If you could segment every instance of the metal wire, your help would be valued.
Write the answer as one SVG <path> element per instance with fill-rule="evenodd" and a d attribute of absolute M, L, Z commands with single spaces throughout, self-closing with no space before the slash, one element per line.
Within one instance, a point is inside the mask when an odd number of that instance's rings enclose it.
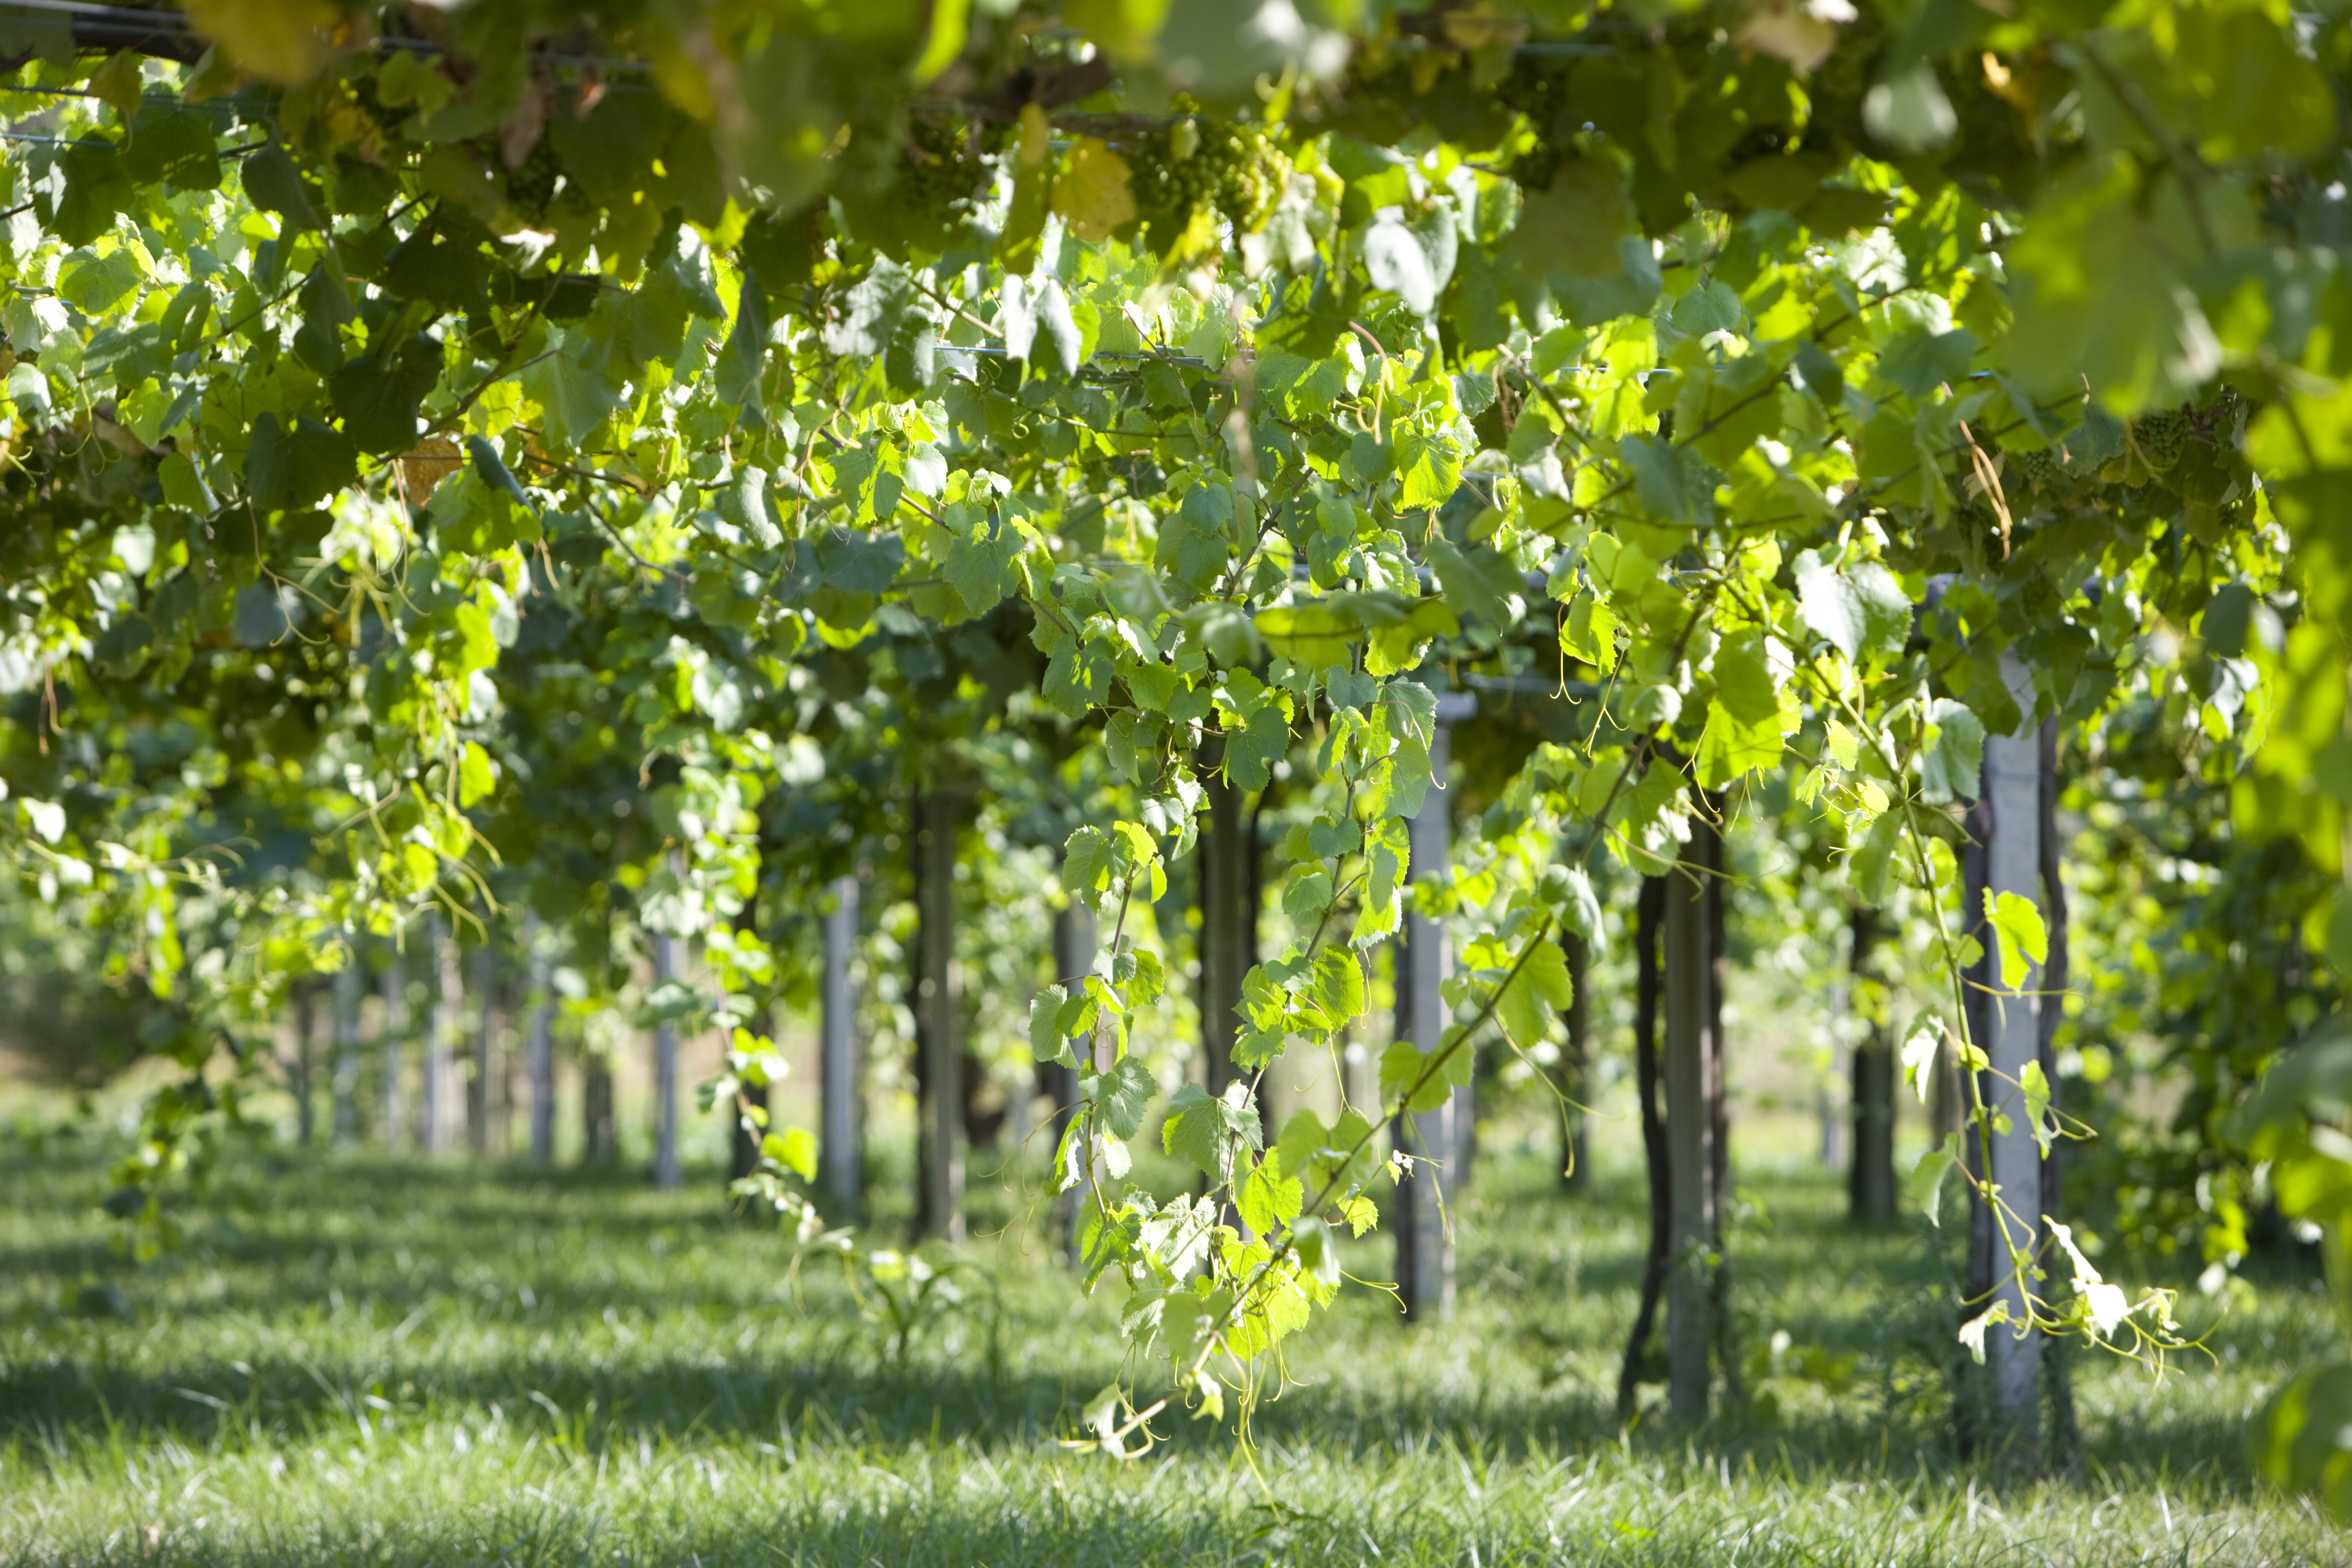
<path fill-rule="evenodd" d="M 0 11 L 16 11 L 69 21 L 95 30 L 113 32 L 119 36 L 173 33 L 196 42 L 204 37 L 186 17 L 177 13 L 87 3 L 83 0 L 0 0 Z M 612 70 L 646 71 L 652 69 L 649 61 L 533 49 L 529 56 L 535 62 Z M 451 53 L 450 46 L 432 40 L 387 35 L 375 40 L 377 49 L 437 55 Z"/>

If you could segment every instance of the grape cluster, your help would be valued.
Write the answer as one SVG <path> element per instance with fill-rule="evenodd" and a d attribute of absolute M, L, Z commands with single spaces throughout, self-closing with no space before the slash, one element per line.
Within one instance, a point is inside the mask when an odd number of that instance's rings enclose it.
<path fill-rule="evenodd" d="M 2038 489 L 2055 489 L 2070 478 L 2061 468 L 2053 452 L 2046 447 L 2016 453 L 2014 458 L 2022 476 Z"/>
<path fill-rule="evenodd" d="M 548 137 L 541 136 L 520 165 L 505 171 L 503 184 L 506 198 L 520 215 L 533 221 L 542 217 L 556 195 L 562 166 Z"/>
<path fill-rule="evenodd" d="M 1202 206 L 1212 206 L 1244 232 L 1261 226 L 1281 198 L 1291 169 L 1287 159 L 1262 132 L 1239 125 L 1185 111 L 1167 128 L 1146 131 L 1126 139 L 1123 152 L 1131 171 L 1130 187 L 1141 213 L 1181 229 Z M 1180 112 L 1191 107 L 1180 99 Z"/>
<path fill-rule="evenodd" d="M 897 180 L 897 195 L 914 211 L 944 216 L 954 203 L 969 201 L 990 176 L 984 160 L 973 155 L 963 126 L 954 123 L 938 124 L 917 118 L 908 126 L 906 153 Z"/>
<path fill-rule="evenodd" d="M 2150 413 L 2134 421 L 2129 428 L 2136 451 L 2149 468 L 2159 472 L 2170 469 L 2179 459 L 2190 434 L 2190 417 L 2184 410 L 2177 408 Z"/>

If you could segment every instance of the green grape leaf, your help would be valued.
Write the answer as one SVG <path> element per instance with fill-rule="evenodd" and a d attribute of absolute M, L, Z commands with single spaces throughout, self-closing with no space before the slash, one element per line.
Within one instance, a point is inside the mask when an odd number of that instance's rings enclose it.
<path fill-rule="evenodd" d="M 1066 1037 L 1058 1026 L 1058 1016 L 1063 1005 L 1068 999 L 1068 994 L 1061 984 L 1045 987 L 1032 1001 L 1029 1017 L 1029 1039 L 1033 1057 L 1039 1062 L 1058 1062 L 1066 1065 L 1075 1065 Z"/>
<path fill-rule="evenodd" d="M 1102 1273 L 1129 1255 L 1140 1237 L 1143 1216 L 1125 1205 L 1107 1214 L 1101 1205 L 1089 1194 L 1080 1228 L 1079 1248 L 1084 1263 L 1084 1288 L 1091 1292 Z M 1114 1402 L 1118 1394 L 1115 1384 L 1109 1391 Z"/>
<path fill-rule="evenodd" d="M 1231 550 L 1230 531 L 1234 515 L 1233 493 L 1220 483 L 1201 483 L 1187 491 L 1174 516 L 1161 522 L 1152 564 L 1171 574 L 1186 596 L 1196 596 L 1206 590 L 1227 563 Z"/>
<path fill-rule="evenodd" d="M 1245 1225 L 1261 1237 L 1274 1235 L 1282 1226 L 1298 1217 L 1304 1196 L 1302 1182 L 1285 1173 L 1286 1169 L 1278 1150 L 1268 1152 L 1244 1180 L 1234 1196 L 1235 1209 Z"/>
<path fill-rule="evenodd" d="M 257 209 L 280 214 L 290 226 L 315 230 L 323 226 L 319 207 L 294 161 L 283 144 L 273 139 L 245 158 L 241 166 L 241 181 L 246 196 Z"/>
<path fill-rule="evenodd" d="M 736 319 L 712 367 L 711 388 L 721 403 L 759 415 L 761 410 L 760 382 L 764 366 L 769 333 L 765 300 L 754 273 L 747 267 L 742 277 Z"/>
<path fill-rule="evenodd" d="M 762 1140 L 762 1152 L 766 1158 L 800 1177 L 804 1182 L 814 1182 L 817 1168 L 817 1141 L 807 1129 L 791 1125 L 779 1133 L 771 1133 Z"/>
<path fill-rule="evenodd" d="M 1853 849 L 1849 868 L 1849 880 L 1865 907 L 1876 907 L 1885 900 L 1902 837 L 1902 823 L 1899 815 L 1890 812 L 1873 820 L 1860 845 Z"/>
<path fill-rule="evenodd" d="M 1934 1225 L 1940 1226 L 1940 1189 L 1946 1176 L 1958 1161 L 1960 1152 L 1959 1133 L 1948 1133 L 1940 1146 L 1925 1151 L 1906 1183 L 1906 1198 Z"/>
<path fill-rule="evenodd" d="M 1928 1101 L 1933 1071 L 1943 1040 L 1940 1021 L 1928 1016 L 1920 1019 L 1906 1040 L 1901 1051 L 1901 1064 L 1906 1078 L 1912 1083 L 1922 1105 Z"/>
<path fill-rule="evenodd" d="M 1157 1086 L 1139 1058 L 1130 1056 L 1122 1058 L 1105 1073 L 1087 1075 L 1086 1093 L 1093 1100 L 1111 1134 L 1123 1142 L 1133 1139 L 1140 1130 Z"/>
<path fill-rule="evenodd" d="M 87 251 L 70 254 L 61 261 L 57 277 L 56 296 L 93 319 L 109 315 L 133 297 L 142 282 L 142 269 L 127 249 L 118 249 L 101 258 Z"/>
<path fill-rule="evenodd" d="M 1188 1161 L 1221 1184 L 1230 1180 L 1237 1148 L 1257 1149 L 1261 1136 L 1255 1105 L 1244 1105 L 1250 1089 L 1247 1082 L 1236 1079 L 1224 1098 L 1212 1097 L 1202 1085 L 1189 1082 L 1180 1087 L 1171 1099 L 1162 1128 L 1163 1152 Z"/>
<path fill-rule="evenodd" d="M 1940 333 L 1914 330 L 1898 335 L 1882 350 L 1877 363 L 1877 374 L 1915 403 L 1925 403 L 1939 384 L 1962 383 L 1979 344 L 1973 334 L 1962 329 Z"/>
<path fill-rule="evenodd" d="M 1891 573 L 1876 563 L 1864 563 L 1842 572 L 1824 563 L 1815 551 L 1801 552 L 1792 563 L 1799 593 L 1799 611 L 1806 626 L 1857 664 L 1872 658 L 1892 658 L 1900 654 L 1911 632 L 1912 606 Z"/>
<path fill-rule="evenodd" d="M 1234 705 L 1223 715 L 1225 751 L 1224 766 L 1234 785 L 1247 792 L 1262 791 L 1271 780 L 1273 764 L 1288 752 L 1290 742 L 1289 721 L 1279 691 L 1260 686 L 1243 672 L 1229 683 Z"/>
<path fill-rule="evenodd" d="M 461 808 L 471 808 L 494 792 L 496 777 L 492 763 L 485 749 L 477 742 L 467 742 L 460 752 L 458 800 Z"/>
<path fill-rule="evenodd" d="M 1502 990 L 1496 1005 L 1496 1016 L 1510 1043 L 1525 1051 L 1548 1038 L 1553 1021 L 1573 1000 L 1573 984 L 1560 947 L 1549 940 L 1538 940 Z"/>
<path fill-rule="evenodd" d="M 176 191 L 214 190 L 222 183 L 222 166 L 217 154 L 216 118 L 197 105 L 154 102 L 142 107 L 132 122 L 132 132 L 121 154 L 123 172 L 135 184 L 164 184 Z M 127 54 L 116 57 L 118 61 L 133 58 Z"/>
<path fill-rule="evenodd" d="M 2048 1114 L 2053 1097 L 2052 1086 L 2038 1060 L 2028 1060 L 2018 1076 L 2030 1128 L 2042 1154 L 2045 1157 L 2049 1154 L 2055 1137 L 2054 1126 Z"/>
<path fill-rule="evenodd" d="M 1396 440 L 1396 468 L 1402 486 L 1396 503 L 1401 510 L 1420 510 L 1441 507 L 1454 495 L 1461 481 L 1463 453 L 1457 441 L 1448 433 L 1423 434 L 1408 429 L 1400 433 Z M 1432 535 L 1432 542 L 1441 542 L 1440 536 Z"/>
<path fill-rule="evenodd" d="M 1357 955 L 1342 948 L 1328 947 L 1317 955 L 1306 997 L 1319 1015 L 1326 1029 L 1338 1029 L 1361 1015 L 1366 1004 L 1366 993 L 1361 966 Z"/>
<path fill-rule="evenodd" d="M 1279 1157 L 1281 1170 L 1298 1173 L 1302 1179 L 1312 1177 L 1314 1160 L 1326 1146 L 1331 1131 L 1313 1110 L 1303 1109 L 1291 1116 L 1269 1152 L 1269 1157 Z"/>
<path fill-rule="evenodd" d="M 1619 621 L 1607 604 L 1592 592 L 1585 591 L 1578 593 L 1562 622 L 1559 636 L 1560 646 L 1570 655 L 1607 672 L 1615 666 Z"/>
<path fill-rule="evenodd" d="M 2014 991 L 2027 977 L 2031 966 L 2046 963 L 2048 942 L 2042 916 L 2033 900 L 2012 891 L 1995 892 L 1989 887 L 1983 890 L 1984 912 L 1995 934 L 2003 986 Z"/>
<path fill-rule="evenodd" d="M 419 407 L 438 380 L 442 366 L 440 346 L 420 333 L 389 348 L 383 354 L 343 364 L 331 374 L 330 392 L 344 431 L 363 453 L 404 452 L 415 445 L 419 430 Z"/>
<path fill-rule="evenodd" d="M 1461 551 L 1439 534 L 1432 533 L 1423 549 L 1443 586 L 1446 607 L 1461 617 L 1480 619 L 1497 628 L 1515 625 L 1524 614 L 1526 587 L 1522 575 L 1493 546 L 1481 543 Z"/>
<path fill-rule="evenodd" d="M 1286 879 L 1282 893 L 1282 906 L 1286 916 L 1301 929 L 1311 929 L 1329 907 L 1333 894 L 1329 872 L 1318 869 L 1306 872 L 1294 871 Z"/>
<path fill-rule="evenodd" d="M 246 461 L 247 489 L 255 508 L 267 511 L 291 510 L 314 505 L 357 478 L 357 456 L 352 441 L 341 432 L 305 416 L 289 431 L 276 414 L 264 413 L 256 419 Z"/>
<path fill-rule="evenodd" d="M 584 444 L 591 433 L 622 405 L 623 390 L 592 363 L 584 343 L 569 343 L 524 371 L 516 378 L 526 395 L 541 406 L 544 416 L 544 433 L 550 445 L 558 449 L 577 449 Z"/>
<path fill-rule="evenodd" d="M 2086 158 L 2041 188 L 2004 259 L 2016 300 L 2015 321 L 2004 342 L 2014 373 L 2029 390 L 2055 395 L 2088 385 L 2107 406 L 2123 415 L 2172 405 L 2193 395 L 2221 366 L 2223 345 L 2172 258 L 2195 253 L 2196 244 L 2177 204 L 2151 202 L 2134 153 L 2118 146 L 2104 155 Z"/>
<path fill-rule="evenodd" d="M 950 545 L 940 571 L 968 613 L 982 616 L 1001 602 L 1013 575 L 1013 563 L 1024 542 L 1019 531 L 1000 519 L 982 521 Z"/>
<path fill-rule="evenodd" d="M 1383 1103 L 1393 1103 L 1410 1086 L 1419 1083 L 1405 1108 L 1415 1112 L 1432 1110 L 1444 1103 L 1456 1085 L 1467 1082 L 1475 1063 L 1475 1052 L 1455 1046 L 1437 1070 L 1423 1077 L 1431 1058 L 1410 1040 L 1397 1040 L 1385 1049 L 1381 1059 L 1381 1097 Z"/>
<path fill-rule="evenodd" d="M 1948 698 L 1937 698 L 1927 704 L 1928 736 L 1920 756 L 1922 790 L 1929 801 L 1938 804 L 1956 799 L 1974 799 L 1979 792 L 1986 731 L 1980 719 L 1965 704 Z"/>

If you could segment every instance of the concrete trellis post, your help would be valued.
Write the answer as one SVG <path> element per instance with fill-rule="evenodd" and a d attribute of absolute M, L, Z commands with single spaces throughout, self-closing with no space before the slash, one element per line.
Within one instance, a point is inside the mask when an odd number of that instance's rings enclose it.
<path fill-rule="evenodd" d="M 464 994 L 457 947 L 453 934 L 437 915 L 431 918 L 427 931 L 435 984 L 435 998 L 430 1013 L 420 1110 L 420 1141 L 427 1154 L 444 1154 L 452 1147 L 458 1105 L 456 1094 L 456 1043 L 461 1028 Z"/>
<path fill-rule="evenodd" d="M 844 1215 L 855 1215 L 861 1198 L 862 1161 L 859 1121 L 861 1069 L 850 969 L 860 918 L 860 887 L 856 876 L 844 876 L 832 884 L 833 903 L 824 921 L 824 955 L 820 998 L 819 1087 L 820 1099 L 819 1187 Z"/>
<path fill-rule="evenodd" d="M 471 1070 L 466 1100 L 467 1131 L 472 1153 L 480 1158 L 493 1153 L 493 1128 L 499 1131 L 498 1152 L 503 1152 L 503 1131 L 507 1097 L 497 1075 L 497 947 L 487 937 L 473 954 L 473 973 L 476 1001 Z"/>
<path fill-rule="evenodd" d="M 655 1155 L 652 1184 L 658 1189 L 672 1190 L 683 1184 L 677 1148 L 678 1116 L 677 1095 L 677 1038 L 675 1022 L 665 1016 L 655 1029 L 654 1089 L 655 1093 Z M 665 933 L 655 933 L 651 940 L 654 986 L 657 988 L 676 977 L 676 940 Z"/>
<path fill-rule="evenodd" d="M 541 925 L 535 915 L 526 920 L 523 941 L 528 959 L 530 1019 L 528 1047 L 530 1158 L 534 1163 L 546 1164 L 553 1162 L 556 1089 L 552 1028 L 553 1005 L 551 963 Z"/>
<path fill-rule="evenodd" d="M 1453 1258 L 1435 1162 L 1451 1167 L 1459 1145 L 1458 1119 L 1467 1113 L 1467 1093 L 1460 1089 L 1433 1110 L 1400 1115 L 1394 1134 L 1398 1148 L 1413 1158 L 1412 1174 L 1397 1189 L 1398 1287 L 1408 1318 L 1439 1320 L 1450 1313 L 1454 1290 Z M 1450 945 L 1443 923 L 1408 912 L 1397 957 L 1397 1035 L 1428 1051 L 1436 1049 L 1449 1020 L 1440 988 L 1451 972 Z M 1410 875 L 1444 874 L 1450 863 L 1450 807 L 1445 787 L 1452 724 L 1475 712 L 1475 700 L 1464 695 L 1440 692 L 1430 745 L 1432 784 L 1410 826 Z"/>
<path fill-rule="evenodd" d="M 1578 1107 L 1590 1102 L 1591 1062 L 1590 947 L 1585 940 L 1572 932 L 1563 932 L 1561 940 L 1573 994 L 1565 1014 L 1566 1045 L 1561 1065 L 1564 1090 L 1576 1104 L 1563 1108 L 1562 1184 L 1571 1191 L 1584 1191 L 1590 1184 L 1586 1112 Z"/>
<path fill-rule="evenodd" d="M 1091 909 L 1074 900 L 1056 912 L 1054 931 L 1054 965 L 1058 982 L 1066 985 L 1080 982 L 1093 971 L 1099 943 L 1098 923 Z M 1053 1148 L 1058 1151 L 1075 1114 L 1080 1089 L 1080 1068 L 1055 1064 L 1045 1068 L 1046 1091 L 1053 1106 Z M 1056 1224 L 1065 1241 L 1074 1238 L 1083 1183 L 1063 1194 L 1057 1205 Z M 1091 1065 L 1097 1070 L 1107 1068 L 1109 1041 L 1098 1040 Z M 1085 1152 L 1074 1149 L 1072 1158 L 1081 1171 L 1085 1168 Z"/>
<path fill-rule="evenodd" d="M 2042 1157 L 2021 1095 L 2014 1086 L 2041 1053 L 2041 965 L 2031 963 L 2015 990 L 1998 984 L 1979 1010 L 1985 1025 L 1979 1045 L 1991 1065 L 1981 1079 L 1985 1100 L 1997 1119 L 1990 1141 L 1990 1178 L 2005 1211 L 1990 1217 L 1990 1299 L 1969 1304 L 1972 1313 L 2003 1302 L 2013 1318 L 2023 1320 L 2027 1308 L 2010 1251 L 2034 1252 L 2042 1222 Z M 2013 894 L 2042 909 L 2042 746 L 2030 672 L 2013 652 L 2003 654 L 2002 673 L 2022 720 L 2014 734 L 1987 737 L 1984 757 L 1985 795 L 1991 825 L 1984 847 L 1984 897 L 1993 900 Z M 2002 1438 L 2014 1454 L 2030 1458 L 2038 1455 L 2042 1336 L 2000 1326 L 1984 1337 Z M 1981 906 L 1967 912 L 1972 927 L 1985 916 Z M 1971 1126 L 1962 1134 L 1973 1143 L 1980 1134 Z M 1987 931 L 1984 946 L 1996 947 Z"/>
<path fill-rule="evenodd" d="M 362 984 L 356 952 L 349 952 L 342 969 L 336 973 L 333 990 L 334 1050 L 331 1080 L 333 1141 L 336 1147 L 349 1147 L 359 1136 L 358 1089 L 361 1061 L 360 1012 Z"/>
<path fill-rule="evenodd" d="M 382 1005 L 378 1043 L 381 1102 L 380 1138 L 388 1148 L 396 1146 L 403 1133 L 406 1114 L 404 1081 L 409 1026 L 405 956 L 396 947 L 389 953 L 380 977 Z"/>

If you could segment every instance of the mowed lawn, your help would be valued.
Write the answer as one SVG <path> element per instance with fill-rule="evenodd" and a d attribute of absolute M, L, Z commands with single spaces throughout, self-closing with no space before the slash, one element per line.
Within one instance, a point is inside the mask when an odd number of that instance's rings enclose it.
<path fill-rule="evenodd" d="M 1859 1236 L 1843 1222 L 1836 1178 L 1818 1172 L 1747 1171 L 1735 1285 L 1752 1403 L 1696 1430 L 1614 1416 L 1615 1370 L 1639 1276 L 1639 1186 L 1622 1171 L 1571 1198 L 1538 1160 L 1493 1157 L 1457 1202 L 1463 1293 L 1451 1326 L 1407 1328 L 1369 1290 L 1292 1345 L 1289 1387 L 1260 1411 L 1252 1455 L 1210 1424 L 1163 1418 L 1159 1447 L 1129 1464 L 1063 1447 L 1084 1404 L 1122 1364 L 1113 1301 L 1083 1296 L 1035 1210 L 977 1172 L 961 1302 L 899 1352 L 832 1259 L 794 1257 L 772 1229 L 727 1218 L 713 1173 L 672 1194 L 628 1177 L 257 1152 L 232 1161 L 190 1220 L 184 1251 L 137 1268 L 106 1251 L 101 1150 L 0 1138 L 0 1563 L 468 1564 L 932 1564 L 1454 1563 L 2344 1563 L 2352 1542 L 2248 1473 L 2243 1419 L 2272 1384 L 2329 1344 L 2324 1304 L 2305 1282 L 2284 1279 L 2212 1325 L 2212 1352 L 2160 1385 L 2098 1353 L 2074 1356 L 2084 1448 L 2068 1477 L 2027 1486 L 1960 1462 L 1949 1434 L 1953 1322 L 1942 1258 L 1923 1226 Z M 1350 1270 L 1388 1278 L 1388 1242 L 1359 1243 Z M 886 1216 L 868 1244 L 904 1239 Z"/>

